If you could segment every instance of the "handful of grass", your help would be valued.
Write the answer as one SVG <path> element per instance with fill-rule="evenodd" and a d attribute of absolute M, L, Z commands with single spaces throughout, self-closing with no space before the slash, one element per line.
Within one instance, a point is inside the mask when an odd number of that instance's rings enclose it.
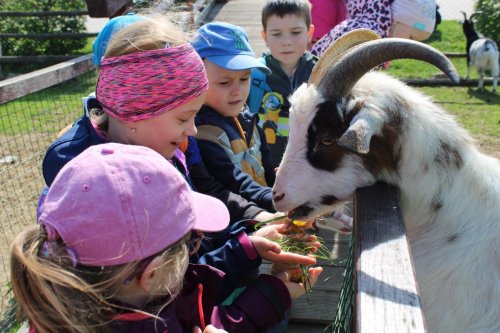
<path fill-rule="evenodd" d="M 329 250 L 322 239 L 316 236 L 316 241 L 321 244 L 318 248 L 311 245 L 311 235 L 305 228 L 307 221 L 293 220 L 285 217 L 285 231 L 282 238 L 274 241 L 279 244 L 283 251 L 305 255 L 312 255 L 317 259 L 324 259 L 332 263 L 333 259 Z M 300 265 L 300 271 L 293 275 L 291 279 L 292 282 L 303 283 L 309 303 L 311 303 L 308 294 L 312 291 L 312 286 L 309 277 L 308 270 L 309 266 Z M 284 219 L 282 217 L 259 223 L 256 228 L 279 219 Z"/>

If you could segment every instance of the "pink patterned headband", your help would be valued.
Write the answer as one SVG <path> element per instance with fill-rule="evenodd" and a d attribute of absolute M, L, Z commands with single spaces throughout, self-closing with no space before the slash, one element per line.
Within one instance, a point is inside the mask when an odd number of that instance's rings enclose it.
<path fill-rule="evenodd" d="M 204 65 L 200 57 L 189 43 L 176 47 L 134 53 L 121 56 L 103 59 L 96 89 L 96 96 L 106 113 L 124 122 L 133 122 L 158 116 L 163 113 L 176 108 L 205 93 L 208 88 L 208 82 Z"/>

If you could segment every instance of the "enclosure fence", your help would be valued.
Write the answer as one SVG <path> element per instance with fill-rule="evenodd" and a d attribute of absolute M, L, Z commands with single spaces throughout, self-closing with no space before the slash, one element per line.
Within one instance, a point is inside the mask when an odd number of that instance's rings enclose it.
<path fill-rule="evenodd" d="M 96 82 L 96 74 L 94 70 L 49 88 L 16 99 L 0 105 L 0 181 L 2 185 L 0 191 L 0 266 L 1 304 L 3 309 L 9 297 L 7 291 L 10 245 L 15 235 L 19 233 L 25 226 L 35 223 L 38 198 L 45 184 L 42 175 L 42 160 L 47 149 L 60 130 L 77 119 L 83 112 L 81 98 L 92 92 Z"/>

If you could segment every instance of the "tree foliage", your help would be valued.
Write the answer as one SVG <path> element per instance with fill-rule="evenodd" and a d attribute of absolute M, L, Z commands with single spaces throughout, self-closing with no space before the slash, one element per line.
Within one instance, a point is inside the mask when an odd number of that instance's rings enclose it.
<path fill-rule="evenodd" d="M 486 37 L 490 38 L 500 43 L 500 1 L 496 0 L 478 0 L 476 6 L 475 27 L 477 31 L 481 33 Z"/>
<path fill-rule="evenodd" d="M 85 16 L 48 16 L 44 17 L 30 16 L 27 17 L 4 17 L 0 26 L 0 33 L 21 33 L 25 34 L 36 33 L 85 32 Z M 81 38 L 67 38 L 33 39 L 27 38 L 17 39 L 11 38 L 2 40 L 2 55 L 70 55 L 77 51 L 86 45 L 86 38 Z M 2 11 L 9 12 L 66 11 L 79 11 L 85 9 L 85 2 L 78 0 L 1 0 L 2 7 Z"/>

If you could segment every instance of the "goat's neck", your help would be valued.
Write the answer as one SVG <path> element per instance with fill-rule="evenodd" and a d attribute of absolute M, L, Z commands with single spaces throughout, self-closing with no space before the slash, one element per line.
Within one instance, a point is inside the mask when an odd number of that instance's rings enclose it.
<path fill-rule="evenodd" d="M 463 204 L 477 200 L 478 187 L 487 186 L 482 179 L 485 173 L 498 173 L 498 167 L 492 166 L 491 171 L 480 162 L 488 158 L 477 151 L 473 145 L 470 136 L 445 114 L 436 109 L 432 113 L 432 117 L 428 114 L 423 116 L 418 112 L 409 116 L 414 118 L 409 123 L 408 130 L 401 136 L 401 159 L 398 165 L 398 185 L 401 191 L 401 200 L 408 230 L 410 234 L 417 234 L 432 227 L 438 220 L 440 224 L 448 223 L 455 224 L 454 219 L 469 213 L 471 205 Z"/>

